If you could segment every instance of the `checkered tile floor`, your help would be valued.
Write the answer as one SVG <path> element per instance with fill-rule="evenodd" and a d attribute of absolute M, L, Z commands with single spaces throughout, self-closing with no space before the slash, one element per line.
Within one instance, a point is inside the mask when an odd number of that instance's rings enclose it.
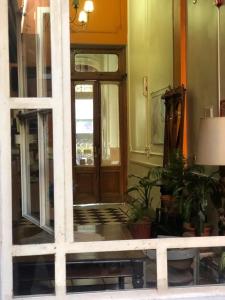
<path fill-rule="evenodd" d="M 121 206 L 123 207 L 90 207 L 92 208 L 86 207 L 75 207 L 74 210 L 74 224 L 76 225 L 101 224 L 124 224 L 128 222 L 127 209 L 128 208 Z M 20 225 L 33 228 L 31 227 L 35 226 L 29 221 L 24 218 L 21 218 Z"/>
<path fill-rule="evenodd" d="M 119 207 L 117 208 L 78 208 L 77 206 L 74 210 L 74 223 L 79 225 L 92 224 L 116 224 L 127 223 L 128 219 L 127 214 L 126 216 L 125 210 Z"/>

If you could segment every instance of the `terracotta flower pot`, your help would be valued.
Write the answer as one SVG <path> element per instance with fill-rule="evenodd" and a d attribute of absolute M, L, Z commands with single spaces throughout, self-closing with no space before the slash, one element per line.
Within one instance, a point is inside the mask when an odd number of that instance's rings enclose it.
<path fill-rule="evenodd" d="M 212 226 L 208 225 L 205 225 L 203 231 L 201 235 L 204 236 L 210 236 L 212 232 Z"/>
<path fill-rule="evenodd" d="M 196 231 L 195 227 L 193 227 L 191 223 L 185 222 L 183 224 L 183 236 L 196 236 Z"/>
<path fill-rule="evenodd" d="M 130 231 L 134 239 L 146 239 L 151 237 L 151 223 L 149 222 L 139 222 L 141 223 L 136 223 L 130 224 Z"/>

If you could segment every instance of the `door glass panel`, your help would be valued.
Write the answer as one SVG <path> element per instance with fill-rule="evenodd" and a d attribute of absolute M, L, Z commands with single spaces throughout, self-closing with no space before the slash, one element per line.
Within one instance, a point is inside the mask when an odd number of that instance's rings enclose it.
<path fill-rule="evenodd" d="M 50 19 L 50 0 L 18 0 L 20 1 L 9 0 L 8 3 L 9 27 L 9 50 L 10 72 L 10 77 L 11 97 L 52 97 L 51 74 L 51 48 Z"/>
<path fill-rule="evenodd" d="M 116 165 L 120 165 L 120 147 L 119 124 L 119 88 L 117 84 L 107 84 L 103 83 L 105 84 L 101 84 L 101 140 L 102 150 L 101 165 L 104 166 Z"/>
<path fill-rule="evenodd" d="M 117 72 L 118 70 L 118 56 L 115 54 L 93 54 L 83 53 L 81 54 L 75 54 L 75 71 L 78 72 Z"/>
<path fill-rule="evenodd" d="M 77 85 L 75 88 L 75 110 L 76 146 L 76 164 L 82 166 L 94 166 L 94 133 L 93 120 L 94 116 L 93 101 L 93 85 Z"/>

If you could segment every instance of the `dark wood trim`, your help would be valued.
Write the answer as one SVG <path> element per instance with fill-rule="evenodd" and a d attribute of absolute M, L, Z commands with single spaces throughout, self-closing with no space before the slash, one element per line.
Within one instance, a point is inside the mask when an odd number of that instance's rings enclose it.
<path fill-rule="evenodd" d="M 101 187 L 100 177 L 102 172 L 106 171 L 107 172 L 111 170 L 118 171 L 121 179 L 119 189 L 122 195 L 124 194 L 127 188 L 127 163 L 128 159 L 127 138 L 128 134 L 127 133 L 128 126 L 127 113 L 126 73 L 126 56 L 125 47 L 114 47 L 110 48 L 106 47 L 102 48 L 98 47 L 94 48 L 90 47 L 80 47 L 72 45 L 71 50 L 71 77 L 73 89 L 72 94 L 74 100 L 75 95 L 73 82 L 79 82 L 86 83 L 94 81 L 94 96 L 93 94 L 94 101 L 99 101 L 95 104 L 94 119 L 96 120 L 95 125 L 95 132 L 98 133 L 94 135 L 94 143 L 96 146 L 98 153 L 98 162 L 95 158 L 95 166 L 99 165 L 99 174 L 96 174 L 97 183 L 100 191 Z M 120 145 L 120 155 L 121 165 L 117 167 L 115 166 L 101 166 L 101 106 L 100 108 L 101 86 L 101 82 L 111 83 L 118 83 L 119 91 L 119 123 Z M 119 66 L 117 72 L 76 72 L 74 66 L 75 62 L 74 57 L 74 51 L 77 53 L 110 53 L 117 54 L 119 58 Z M 73 140 L 74 150 L 75 152 L 75 129 L 74 127 Z M 72 120 L 75 120 L 75 115 L 72 115 Z M 74 173 L 75 171 L 75 167 L 73 167 Z M 74 111 L 73 106 L 71 111 Z"/>
<path fill-rule="evenodd" d="M 94 110 L 94 121 L 93 119 L 94 125 L 94 145 L 97 149 L 94 149 L 94 158 L 96 170 L 96 176 L 97 194 L 99 201 L 101 201 L 100 197 L 101 193 L 100 188 L 100 172 L 101 152 L 101 116 L 100 97 L 100 89 L 99 82 L 96 81 L 94 85 L 94 90 L 93 101 L 96 102 L 96 106 L 94 102 L 93 104 Z"/>
<path fill-rule="evenodd" d="M 71 76 L 71 80 L 74 81 L 95 80 L 102 81 L 100 80 L 107 81 L 120 81 L 125 80 L 127 76 L 126 74 L 116 73 L 110 73 L 112 72 L 104 73 L 100 73 L 94 72 L 90 73 L 80 72 L 76 72 L 76 74 L 72 74 Z"/>
<path fill-rule="evenodd" d="M 111 48 L 105 47 L 101 47 L 96 48 L 90 47 L 90 48 L 73 45 L 71 47 L 71 78 L 74 80 L 100 80 L 103 78 L 110 81 L 113 80 L 118 80 L 118 81 L 122 80 L 127 77 L 126 76 L 126 59 L 125 61 L 126 54 L 125 50 L 126 51 L 125 47 L 115 47 Z M 94 54 L 116 54 L 118 57 L 118 71 L 114 72 L 76 72 L 75 69 L 75 62 L 74 55 L 77 54 L 81 54 L 79 53 Z"/>

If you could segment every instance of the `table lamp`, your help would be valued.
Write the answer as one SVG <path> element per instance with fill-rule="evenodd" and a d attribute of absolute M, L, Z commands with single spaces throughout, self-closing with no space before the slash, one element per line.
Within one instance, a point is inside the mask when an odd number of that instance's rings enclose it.
<path fill-rule="evenodd" d="M 220 166 L 219 171 L 220 179 L 219 177 L 220 191 L 220 198 L 223 204 L 223 200 L 225 193 L 225 136 L 225 117 L 211 117 L 205 118 L 200 120 L 200 126 L 199 130 L 198 143 L 196 157 L 196 164 L 212 166 Z M 224 208 L 221 212 L 224 217 Z M 219 232 L 221 231 L 219 228 Z"/>
<path fill-rule="evenodd" d="M 211 117 L 205 118 L 200 120 L 200 126 L 198 140 L 198 145 L 196 155 L 196 164 L 205 165 L 209 165 L 220 166 L 225 165 L 225 117 Z"/>

